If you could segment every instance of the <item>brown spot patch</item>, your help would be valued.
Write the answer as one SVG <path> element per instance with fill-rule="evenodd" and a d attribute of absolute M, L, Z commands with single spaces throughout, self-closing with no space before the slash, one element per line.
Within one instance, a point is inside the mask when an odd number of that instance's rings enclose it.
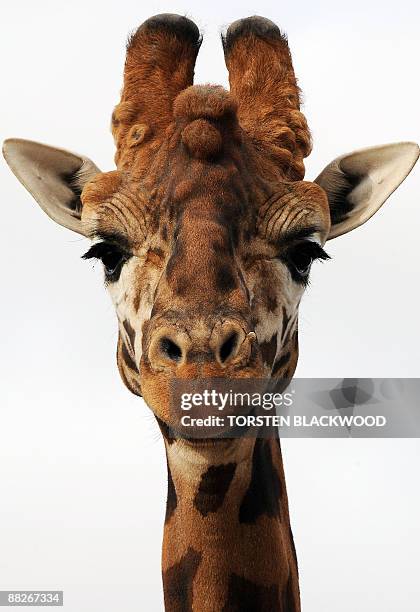
<path fill-rule="evenodd" d="M 121 350 L 121 354 L 123 359 L 126 366 L 132 370 L 133 370 L 138 373 L 138 368 L 136 364 L 127 349 L 126 345 L 123 341 L 122 343 Z"/>
<path fill-rule="evenodd" d="M 274 365 L 272 372 L 273 376 L 278 374 L 281 369 L 285 367 L 288 363 L 291 357 L 291 353 L 287 352 L 278 359 Z"/>
<path fill-rule="evenodd" d="M 178 501 L 175 487 L 170 469 L 168 464 L 168 480 L 167 497 L 166 512 L 165 519 L 165 523 L 169 521 L 177 506 Z"/>
<path fill-rule="evenodd" d="M 231 291 L 236 287 L 236 280 L 231 267 L 227 265 L 223 265 L 217 269 L 216 276 L 216 286 L 218 290 L 224 293 Z"/>
<path fill-rule="evenodd" d="M 266 309 L 270 312 L 275 312 L 278 306 L 277 291 L 276 287 L 273 283 L 267 282 L 264 287 L 264 297 L 263 297 Z"/>
<path fill-rule="evenodd" d="M 255 443 L 252 462 L 252 470 L 251 481 L 243 499 L 239 511 L 239 523 L 254 524 L 261 515 L 266 515 L 272 517 L 280 517 L 280 499 L 282 490 L 280 478 L 273 464 L 270 446 L 268 441 L 260 438 L 257 438 Z"/>
<path fill-rule="evenodd" d="M 279 589 L 277 585 L 264 586 L 253 582 L 233 573 L 229 579 L 228 593 L 226 602 L 221 612 L 283 612 L 280 602 Z M 284 608 L 284 612 L 289 612 L 289 608 Z"/>
<path fill-rule="evenodd" d="M 189 547 L 186 553 L 181 560 L 163 573 L 163 584 L 164 590 L 165 610 L 172 612 L 192 612 L 193 581 L 201 560 L 202 555 L 191 547 Z"/>
<path fill-rule="evenodd" d="M 260 348 L 262 356 L 264 363 L 271 367 L 275 358 L 277 349 L 277 334 L 274 334 L 270 341 L 264 342 L 260 344 Z"/>
<path fill-rule="evenodd" d="M 130 350 L 134 356 L 135 339 L 136 335 L 136 334 L 130 323 L 126 320 L 124 320 L 122 324 L 127 336 L 128 341 Z"/>
<path fill-rule="evenodd" d="M 223 502 L 234 475 L 236 467 L 236 463 L 228 463 L 228 464 L 217 466 L 210 466 L 206 472 L 202 475 L 199 487 L 196 495 L 194 499 L 194 505 L 200 513 L 204 516 L 219 509 Z"/>

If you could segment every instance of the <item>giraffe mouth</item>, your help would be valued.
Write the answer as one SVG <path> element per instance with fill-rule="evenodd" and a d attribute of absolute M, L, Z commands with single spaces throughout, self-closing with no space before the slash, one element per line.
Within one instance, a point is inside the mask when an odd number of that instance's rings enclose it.
<path fill-rule="evenodd" d="M 214 448 L 225 448 L 231 445 L 234 439 L 232 438 L 195 438 L 191 439 L 185 438 L 180 438 L 176 441 L 183 443 L 181 444 L 195 449 L 203 449 L 208 450 Z"/>
<path fill-rule="evenodd" d="M 180 423 L 176 425 L 169 425 L 169 431 L 172 439 L 180 440 L 187 445 L 196 447 L 201 446 L 206 447 L 216 445 L 227 445 L 236 439 L 247 437 L 258 438 L 258 432 L 249 421 L 248 417 L 257 416 L 258 410 L 255 406 L 247 406 L 246 411 L 241 411 L 241 415 L 234 415 L 244 417 L 247 424 L 236 424 L 236 421 L 233 425 L 223 424 L 212 425 L 209 418 L 209 427 L 200 426 L 192 429 L 184 426 Z"/>

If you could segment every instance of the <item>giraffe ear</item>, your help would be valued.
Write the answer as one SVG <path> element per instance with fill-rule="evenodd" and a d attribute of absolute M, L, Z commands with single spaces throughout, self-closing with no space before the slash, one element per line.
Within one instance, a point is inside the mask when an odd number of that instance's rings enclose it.
<path fill-rule="evenodd" d="M 329 200 L 331 219 L 331 228 L 328 240 L 350 231 L 361 225 L 374 215 L 387 199 L 408 175 L 418 159 L 420 150 L 416 143 L 408 142 L 403 142 L 364 149 L 339 157 L 330 163 L 314 181 L 326 191 Z"/>
<path fill-rule="evenodd" d="M 9 139 L 4 142 L 3 149 L 3 154 L 10 168 L 18 179 L 31 194 L 48 216 L 61 225 L 78 233 L 85 235 L 81 222 L 81 211 L 82 207 L 80 196 L 84 185 L 100 172 L 93 162 L 87 158 L 67 151 L 28 140 L 16 139 Z"/>

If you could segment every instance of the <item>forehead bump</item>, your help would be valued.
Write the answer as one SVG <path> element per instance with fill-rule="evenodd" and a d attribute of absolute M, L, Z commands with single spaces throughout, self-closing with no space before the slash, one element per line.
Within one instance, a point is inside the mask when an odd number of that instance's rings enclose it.
<path fill-rule="evenodd" d="M 188 124 L 183 130 L 181 137 L 183 144 L 185 145 L 191 156 L 200 159 L 206 159 L 218 156 L 221 153 L 223 144 L 222 136 L 219 130 L 206 119 L 196 119 Z"/>
<path fill-rule="evenodd" d="M 200 159 L 207 159 L 218 156 L 222 152 L 224 140 L 227 133 L 232 137 L 238 136 L 238 127 L 236 117 L 237 104 L 224 88 L 219 86 L 191 86 L 179 94 L 174 103 L 174 117 L 178 124 L 183 125 L 181 140 L 191 156 Z"/>

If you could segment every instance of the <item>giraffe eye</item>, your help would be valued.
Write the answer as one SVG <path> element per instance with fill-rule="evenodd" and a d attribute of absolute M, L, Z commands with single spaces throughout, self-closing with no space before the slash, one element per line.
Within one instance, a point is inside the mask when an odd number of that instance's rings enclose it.
<path fill-rule="evenodd" d="M 121 270 L 124 264 L 130 257 L 130 255 L 118 246 L 108 242 L 100 242 L 95 244 L 83 255 L 83 259 L 97 259 L 101 260 L 104 267 L 105 275 L 106 282 L 116 282 L 120 276 Z"/>
<path fill-rule="evenodd" d="M 294 280 L 299 283 L 305 285 L 308 283 L 309 274 L 312 263 L 317 259 L 326 260 L 331 258 L 318 243 L 311 240 L 305 240 L 291 246 L 282 257 L 283 260 L 288 267 Z"/>

